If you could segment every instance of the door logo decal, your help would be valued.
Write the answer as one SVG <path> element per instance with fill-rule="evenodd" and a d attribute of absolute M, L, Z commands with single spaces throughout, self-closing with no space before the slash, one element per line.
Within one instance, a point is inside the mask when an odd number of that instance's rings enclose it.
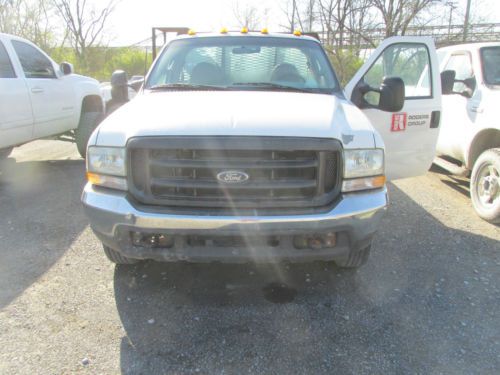
<path fill-rule="evenodd" d="M 402 131 L 406 130 L 407 120 L 407 113 L 396 113 L 392 115 L 392 118 L 391 131 L 394 132 Z"/>

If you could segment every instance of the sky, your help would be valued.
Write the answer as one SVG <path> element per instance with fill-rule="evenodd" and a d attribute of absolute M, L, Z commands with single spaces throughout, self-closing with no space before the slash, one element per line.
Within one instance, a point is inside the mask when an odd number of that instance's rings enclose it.
<path fill-rule="evenodd" d="M 117 7 L 110 22 L 112 25 L 108 30 L 114 36 L 112 44 L 119 45 L 129 45 L 149 37 L 153 26 L 176 27 L 187 27 L 199 31 L 218 31 L 221 27 L 236 28 L 236 24 L 233 9 L 235 1 L 227 0 L 122 0 Z M 264 1 L 256 0 L 247 2 L 260 9 L 271 8 L 269 18 L 275 20 L 282 15 L 279 4 L 280 0 L 274 0 Z M 279 30 L 279 22 L 269 22 L 268 26 Z"/>
<path fill-rule="evenodd" d="M 111 18 L 107 28 L 107 33 L 110 37 L 109 44 L 117 46 L 128 46 L 150 37 L 152 26 L 177 27 L 188 27 L 198 31 L 217 31 L 223 26 L 234 30 L 237 26 L 233 9 L 238 1 L 240 8 L 248 4 L 255 7 L 261 12 L 267 8 L 267 15 L 261 27 L 267 27 L 272 31 L 282 31 L 286 20 L 283 10 L 288 0 L 152 0 L 121 0 Z M 479 19 L 490 22 L 500 22 L 500 0 L 472 0 L 472 7 L 473 19 Z M 464 10 L 466 0 L 454 0 Z M 458 10 L 454 12 L 457 17 L 462 17 L 463 11 Z M 102 4 L 104 0 L 93 0 L 98 5 Z M 442 15 L 447 19 L 448 15 Z"/>

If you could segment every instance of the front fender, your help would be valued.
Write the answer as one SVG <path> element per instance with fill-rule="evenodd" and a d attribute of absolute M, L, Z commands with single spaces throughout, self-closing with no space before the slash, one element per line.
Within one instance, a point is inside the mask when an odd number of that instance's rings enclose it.
<path fill-rule="evenodd" d="M 104 108 L 104 101 L 101 94 L 100 85 L 98 81 L 89 77 L 82 76 L 76 75 L 72 75 L 73 86 L 76 96 L 76 105 L 78 117 L 79 117 L 82 111 L 82 105 L 86 97 L 94 96 L 99 98 L 101 104 L 101 108 Z"/>

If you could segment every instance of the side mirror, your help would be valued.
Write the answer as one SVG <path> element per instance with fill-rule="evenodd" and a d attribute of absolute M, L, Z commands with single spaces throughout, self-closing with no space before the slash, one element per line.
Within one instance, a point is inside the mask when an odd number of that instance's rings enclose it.
<path fill-rule="evenodd" d="M 122 70 L 118 70 L 112 73 L 111 80 L 111 97 L 113 101 L 121 103 L 129 101 L 128 94 L 128 80 L 126 72 Z"/>
<path fill-rule="evenodd" d="M 111 85 L 117 87 L 121 86 L 125 86 L 128 84 L 128 80 L 126 72 L 122 70 L 117 70 L 112 73 L 111 80 Z"/>
<path fill-rule="evenodd" d="M 403 80 L 399 77 L 385 77 L 381 85 L 379 90 L 380 94 L 378 109 L 388 112 L 396 112 L 400 111 L 403 107 L 405 98 L 405 85 Z"/>
<path fill-rule="evenodd" d="M 74 69 L 72 64 L 67 62 L 62 62 L 60 65 L 60 69 L 64 76 L 65 75 L 69 75 L 74 73 Z"/>
<path fill-rule="evenodd" d="M 442 94 L 444 95 L 448 95 L 453 93 L 453 89 L 455 81 L 456 73 L 454 70 L 446 70 L 440 73 L 441 80 Z"/>
<path fill-rule="evenodd" d="M 464 80 L 463 81 L 463 82 L 468 89 L 470 89 L 472 93 L 475 91 L 476 87 L 476 81 L 475 77 L 471 77 Z"/>

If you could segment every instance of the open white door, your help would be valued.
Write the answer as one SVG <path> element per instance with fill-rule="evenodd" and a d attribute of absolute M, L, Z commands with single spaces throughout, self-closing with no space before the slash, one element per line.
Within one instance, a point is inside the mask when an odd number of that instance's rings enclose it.
<path fill-rule="evenodd" d="M 434 159 L 436 144 L 439 132 L 439 126 L 441 110 L 441 86 L 438 61 L 433 40 L 427 37 L 392 37 L 387 39 L 378 47 L 345 88 L 346 97 L 362 109 L 382 138 L 385 144 L 386 175 L 388 180 L 416 176 L 426 173 Z M 382 83 L 385 77 L 399 77 L 404 81 L 405 91 L 404 105 L 399 112 L 385 112 L 377 108 L 379 104 L 379 94 L 372 91 L 360 96 L 361 89 L 364 93 L 367 87 L 378 89 Z"/>

